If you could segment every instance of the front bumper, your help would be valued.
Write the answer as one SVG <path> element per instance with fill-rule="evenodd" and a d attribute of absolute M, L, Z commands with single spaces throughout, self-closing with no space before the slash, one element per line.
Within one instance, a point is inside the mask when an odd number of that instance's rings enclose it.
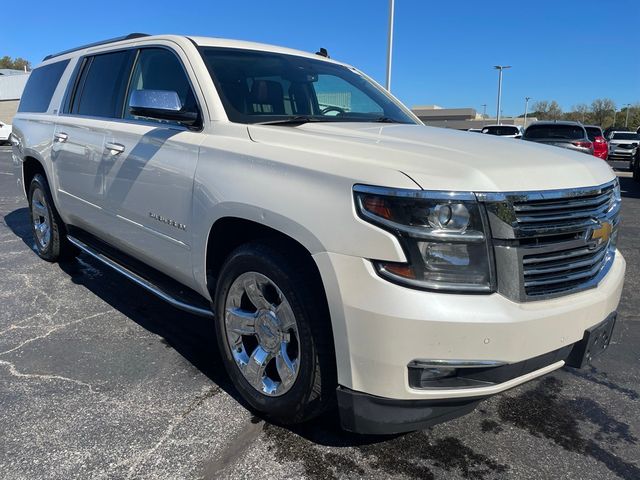
<path fill-rule="evenodd" d="M 518 303 L 497 294 L 462 295 L 420 291 L 393 284 L 379 277 L 368 260 L 356 257 L 324 252 L 313 255 L 323 278 L 331 314 L 338 372 L 338 383 L 344 387 L 380 397 L 402 400 L 427 400 L 491 395 L 531 379 L 524 378 L 498 385 L 480 388 L 436 389 L 418 389 L 409 387 L 408 364 L 417 359 L 476 361 L 492 361 L 516 363 L 565 347 L 582 339 L 585 330 L 599 323 L 618 308 L 627 263 L 618 251 L 609 271 L 596 288 L 552 299 Z"/>
<path fill-rule="evenodd" d="M 470 413 L 482 400 L 488 396 L 426 400 L 396 400 L 374 396 L 340 387 L 337 392 L 338 405 L 342 427 L 346 430 L 364 434 L 393 434 L 422 429 Z M 503 387 L 512 383 L 516 384 L 546 374 L 564 365 L 581 368 L 588 364 L 594 356 L 603 352 L 609 345 L 617 314 L 613 313 L 599 324 L 585 331 L 583 339 L 573 344 L 537 357 L 516 363 L 493 367 L 461 369 L 459 376 L 480 379 L 485 384 L 499 384 Z"/>
<path fill-rule="evenodd" d="M 610 150 L 609 153 L 609 157 L 612 158 L 633 158 L 636 152 L 636 149 L 621 149 L 617 148 L 619 149 Z"/>

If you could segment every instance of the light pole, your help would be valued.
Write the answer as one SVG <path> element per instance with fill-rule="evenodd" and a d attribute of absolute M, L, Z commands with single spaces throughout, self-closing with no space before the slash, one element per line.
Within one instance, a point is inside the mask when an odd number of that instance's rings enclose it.
<path fill-rule="evenodd" d="M 497 65 L 493 68 L 499 70 L 498 94 L 497 101 L 497 111 L 496 115 L 497 119 L 497 124 L 500 125 L 501 104 L 502 84 L 502 79 L 503 69 L 507 69 L 512 67 L 510 66 Z"/>
<path fill-rule="evenodd" d="M 394 13 L 394 0 L 389 0 L 389 14 L 388 37 L 387 62 L 386 81 L 386 89 L 390 92 L 391 82 L 391 67 L 392 61 L 393 39 Z"/>
<path fill-rule="evenodd" d="M 524 122 L 524 128 L 526 128 L 528 111 L 528 104 L 531 97 L 525 97 L 525 103 Z"/>
<path fill-rule="evenodd" d="M 626 111 L 625 128 L 629 127 L 628 126 L 629 112 L 631 104 L 627 103 L 629 104 L 624 105 L 626 106 Z"/>

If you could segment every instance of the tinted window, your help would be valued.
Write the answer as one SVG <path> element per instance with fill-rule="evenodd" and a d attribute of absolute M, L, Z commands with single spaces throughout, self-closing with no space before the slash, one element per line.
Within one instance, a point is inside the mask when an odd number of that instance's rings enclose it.
<path fill-rule="evenodd" d="M 166 49 L 159 48 L 141 49 L 132 77 L 128 99 L 134 90 L 152 90 L 173 91 L 177 93 L 182 105 L 183 110 L 190 112 L 198 112 L 197 103 L 187 76 L 179 59 L 174 53 Z M 129 111 L 128 106 L 125 111 L 125 118 L 135 118 Z M 167 122 L 160 120 L 156 120 L 160 122 Z"/>
<path fill-rule="evenodd" d="M 585 129 L 589 138 L 589 140 L 594 141 L 596 137 L 600 136 L 601 137 L 603 136 L 602 132 L 599 128 L 593 127 L 585 127 Z"/>
<path fill-rule="evenodd" d="M 617 132 L 615 134 L 614 132 L 612 139 L 621 140 L 640 140 L 640 134 L 635 133 Z"/>
<path fill-rule="evenodd" d="M 507 126 L 490 126 L 482 129 L 482 133 L 501 136 L 508 135 L 516 135 L 520 133 L 517 127 Z"/>
<path fill-rule="evenodd" d="M 525 133 L 525 138 L 532 139 L 566 139 L 571 140 L 582 139 L 586 136 L 583 127 L 576 125 L 555 125 L 532 125 L 528 127 Z"/>
<path fill-rule="evenodd" d="M 46 112 L 49 106 L 53 94 L 63 73 L 70 60 L 65 60 L 37 68 L 31 72 L 23 93 L 18 110 L 20 112 L 34 112 L 39 113 Z"/>
<path fill-rule="evenodd" d="M 206 47 L 201 49 L 202 55 L 219 92 L 228 117 L 234 122 L 253 123 L 283 119 L 289 116 L 302 115 L 320 121 L 355 121 L 362 122 L 382 120 L 404 123 L 414 123 L 413 119 L 379 89 L 357 72 L 347 67 L 322 60 L 269 52 Z"/>
<path fill-rule="evenodd" d="M 134 51 L 120 51 L 87 58 L 78 82 L 78 88 L 72 109 L 72 113 L 90 116 L 117 118 L 121 118 L 125 93 Z"/>

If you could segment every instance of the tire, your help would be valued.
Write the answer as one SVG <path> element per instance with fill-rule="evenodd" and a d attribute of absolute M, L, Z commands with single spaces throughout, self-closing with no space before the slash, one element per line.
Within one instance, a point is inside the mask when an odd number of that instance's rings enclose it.
<path fill-rule="evenodd" d="M 245 401 L 254 409 L 277 423 L 288 424 L 299 423 L 317 416 L 333 404 L 337 385 L 334 349 L 328 309 L 322 288 L 304 260 L 285 252 L 276 244 L 250 242 L 233 251 L 222 266 L 215 294 L 215 323 L 218 342 L 224 365 L 233 383 Z M 240 329 L 236 329 L 238 317 L 246 321 Z"/>
<path fill-rule="evenodd" d="M 67 241 L 66 234 L 66 228 L 57 211 L 53 202 L 48 183 L 44 175 L 37 173 L 30 182 L 28 198 L 31 224 L 36 252 L 43 259 L 50 262 L 70 259 L 76 256 L 78 252 L 76 248 Z"/>

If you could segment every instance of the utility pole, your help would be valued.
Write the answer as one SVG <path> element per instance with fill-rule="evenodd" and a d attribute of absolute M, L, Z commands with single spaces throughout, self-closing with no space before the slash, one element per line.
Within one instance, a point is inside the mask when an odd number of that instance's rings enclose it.
<path fill-rule="evenodd" d="M 531 97 L 525 97 L 525 104 L 524 123 L 524 127 L 525 129 L 527 124 L 528 108 L 528 104 Z"/>
<path fill-rule="evenodd" d="M 626 106 L 626 111 L 625 128 L 629 127 L 628 126 L 629 112 L 631 104 L 628 103 L 624 106 Z"/>
<path fill-rule="evenodd" d="M 507 69 L 512 67 L 510 66 L 497 65 L 493 68 L 499 70 L 498 92 L 497 105 L 496 114 L 497 120 L 497 124 L 500 125 L 501 107 L 502 84 L 502 80 L 503 70 Z"/>
<path fill-rule="evenodd" d="M 392 61 L 393 39 L 394 13 L 394 0 L 389 0 L 389 13 L 388 36 L 387 63 L 386 80 L 386 88 L 390 93 L 391 83 L 391 69 Z"/>

